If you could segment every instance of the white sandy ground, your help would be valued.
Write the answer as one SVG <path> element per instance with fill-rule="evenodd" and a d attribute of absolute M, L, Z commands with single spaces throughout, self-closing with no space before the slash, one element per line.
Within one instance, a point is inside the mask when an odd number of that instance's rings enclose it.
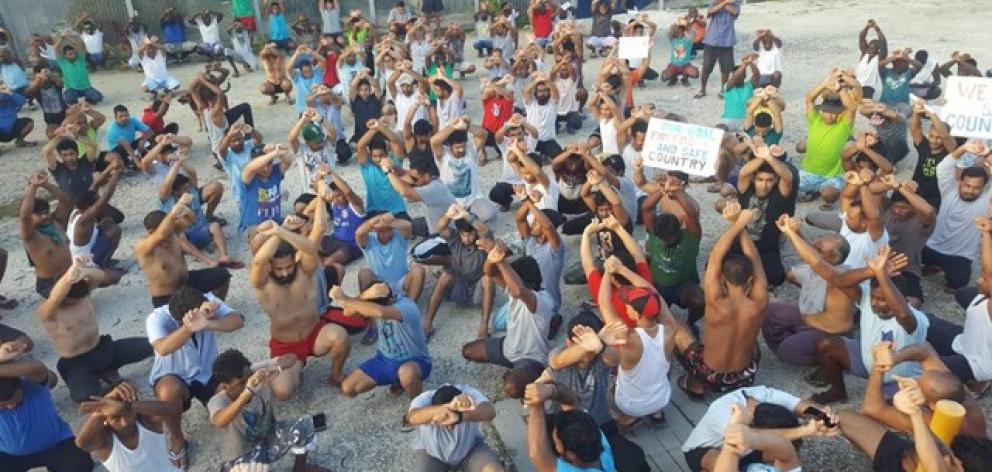
<path fill-rule="evenodd" d="M 858 59 L 857 33 L 868 18 L 875 18 L 887 34 L 891 48 L 927 48 L 942 61 L 954 50 L 971 51 L 984 66 L 989 58 L 982 55 L 980 38 L 986 37 L 986 22 L 978 21 L 979 3 L 960 0 L 937 2 L 918 0 L 865 2 L 847 1 L 783 1 L 745 5 L 738 23 L 738 56 L 748 49 L 756 28 L 771 27 L 784 42 L 785 59 L 783 96 L 787 99 L 785 143 L 790 147 L 804 135 L 803 96 L 832 66 L 852 67 Z M 321 435 L 314 460 L 337 471 L 401 471 L 409 468 L 411 435 L 399 432 L 398 424 L 410 400 L 392 397 L 381 388 L 349 400 L 325 385 L 330 363 L 322 359 L 309 362 L 303 387 L 293 400 L 277 406 L 280 417 L 326 411 L 330 428 Z M 133 262 L 132 245 L 143 232 L 141 218 L 158 204 L 150 178 L 134 177 L 122 181 L 113 202 L 125 212 L 124 239 L 117 254 L 133 269 L 117 287 L 95 291 L 93 299 L 103 331 L 116 337 L 145 336 L 144 321 L 151 308 L 143 276 Z M 438 334 L 431 346 L 435 367 L 424 387 L 434 388 L 443 382 L 470 383 L 497 400 L 502 368 L 468 364 L 460 355 L 461 344 L 474 338 L 479 311 L 443 305 L 437 321 Z M 18 310 L 2 313 L 3 321 L 28 333 L 36 342 L 34 354 L 54 369 L 56 358 L 50 340 L 32 314 L 40 298 L 34 293 L 34 277 L 17 237 L 16 218 L 0 219 L 0 244 L 11 253 L 8 271 L 0 291 L 21 301 Z M 246 270 L 234 271 L 228 303 L 246 316 L 247 324 L 237 333 L 219 335 L 221 349 L 240 348 L 251 360 L 267 357 L 268 322 L 248 284 Z M 705 100 L 691 99 L 697 88 L 667 87 L 655 81 L 635 92 L 638 103 L 651 101 L 661 108 L 682 114 L 695 124 L 717 123 L 722 104 L 716 97 L 716 75 Z M 233 87 L 229 95 L 232 105 L 246 100 L 253 106 L 257 127 L 271 143 L 283 140 L 297 113 L 283 101 L 271 107 L 256 91 L 263 75 L 256 72 L 231 80 Z M 801 452 L 807 470 L 870 470 L 870 463 L 842 439 L 808 440 Z M 191 471 L 216 470 L 219 465 L 219 436 L 211 428 L 204 408 L 195 405 L 185 416 L 185 432 L 190 441 Z M 17 149 L 5 144 L 1 158 L 5 171 L 0 174 L 0 202 L 16 207 L 29 173 L 44 168 L 38 149 Z M 95 73 L 92 81 L 107 97 L 99 109 L 109 115 L 112 106 L 124 102 L 137 117 L 148 103 L 139 92 L 141 73 L 116 71 Z M 807 396 L 815 391 L 801 379 L 809 369 L 784 364 L 765 348 L 757 382 Z M 183 132 L 196 138 L 194 162 L 203 181 L 223 175 L 211 169 L 205 135 L 196 132 L 192 113 L 176 104 L 167 119 L 180 121 Z M 702 204 L 705 235 L 699 264 L 726 223 L 711 209 L 714 197 L 697 184 L 690 191 Z M 961 322 L 962 310 L 939 289 L 937 278 L 924 281 L 928 296 L 925 310 Z M 62 414 L 76 428 L 81 423 L 65 387 L 61 384 L 52 392 Z M 147 379 L 151 360 L 121 369 L 124 376 L 150 395 Z M 475 121 L 481 115 L 476 78 L 463 80 L 470 114 Z M 564 313 L 570 316 L 588 293 L 584 286 L 566 288 Z M 374 353 L 374 347 L 359 346 L 357 336 L 346 367 L 349 372 Z M 662 70 L 668 59 L 668 45 L 661 39 L 652 54 L 654 69 Z M 355 163 L 340 170 L 361 195 L 365 193 Z M 851 407 L 859 405 L 864 382 L 848 378 Z M 501 238 L 514 232 L 510 215 L 505 215 L 492 227 Z M 234 229 L 228 226 L 234 253 L 242 262 L 250 260 L 244 243 L 233 238 Z M 234 223 L 238 213 L 231 199 L 226 197 L 218 212 Z M 200 66 L 171 67 L 172 73 L 187 83 Z M 590 118 L 579 135 L 560 137 L 563 144 L 585 138 L 596 125 Z M 482 169 L 487 187 L 495 182 L 500 166 L 493 163 Z M 664 32 L 676 13 L 652 12 Z M 776 289 L 775 299 L 795 299 L 797 292 L 791 286 Z M 345 289 L 355 290 L 354 272 L 365 264 L 361 260 L 350 267 Z M 419 306 L 424 310 L 435 281 L 432 271 Z M 578 259 L 577 240 L 568 238 L 569 264 Z M 584 69 L 588 85 L 601 61 L 589 61 Z M 910 176 L 915 156 L 899 167 L 899 176 Z M 284 188 L 295 189 L 299 173 L 293 168 Z M 39 126 L 43 124 L 40 111 L 29 112 Z M 289 470 L 290 462 L 283 459 L 278 470 Z M 799 214 L 809 211 L 813 204 L 801 204 Z M 44 134 L 36 130 L 30 138 L 41 141 Z M 473 50 L 466 53 L 477 64 Z M 988 412 L 992 401 L 982 402 Z M 414 216 L 423 212 L 414 206 Z"/>

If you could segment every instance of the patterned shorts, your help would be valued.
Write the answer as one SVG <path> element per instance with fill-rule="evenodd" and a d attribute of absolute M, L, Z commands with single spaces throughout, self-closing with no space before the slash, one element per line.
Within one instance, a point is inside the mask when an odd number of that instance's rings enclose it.
<path fill-rule="evenodd" d="M 696 341 L 682 353 L 677 353 L 677 357 L 685 369 L 694 379 L 707 385 L 710 391 L 722 393 L 753 385 L 754 379 L 760 360 L 760 350 L 756 346 L 754 356 L 749 364 L 744 370 L 737 372 L 722 372 L 714 370 L 703 361 L 703 345 Z"/>

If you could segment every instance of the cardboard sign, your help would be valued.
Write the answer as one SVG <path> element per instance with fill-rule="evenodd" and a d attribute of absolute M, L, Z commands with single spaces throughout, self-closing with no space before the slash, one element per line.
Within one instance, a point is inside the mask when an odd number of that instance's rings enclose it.
<path fill-rule="evenodd" d="M 946 104 L 940 109 L 940 118 L 949 128 L 952 136 L 988 139 L 992 139 L 992 78 L 951 76 L 948 79 L 945 91 Z"/>
<path fill-rule="evenodd" d="M 642 154 L 645 166 L 669 170 L 681 171 L 691 175 L 702 176 L 713 176 L 716 172 L 720 146 L 723 136 L 723 131 L 719 129 L 672 121 L 655 118 L 651 118 L 649 124 Z"/>
<path fill-rule="evenodd" d="M 642 59 L 648 57 L 649 51 L 649 36 L 637 36 L 635 37 L 623 37 L 619 38 L 618 47 L 618 59 Z"/>

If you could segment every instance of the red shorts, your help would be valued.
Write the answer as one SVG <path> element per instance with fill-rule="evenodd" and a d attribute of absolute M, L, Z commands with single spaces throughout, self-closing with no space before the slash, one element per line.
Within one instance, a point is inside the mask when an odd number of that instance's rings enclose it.
<path fill-rule="evenodd" d="M 327 310 L 321 317 L 322 320 L 339 325 L 345 329 L 348 334 L 355 334 L 362 331 L 368 326 L 369 322 L 367 318 L 359 316 L 349 317 L 344 315 L 343 312 L 340 308 L 332 307 Z"/>
<path fill-rule="evenodd" d="M 308 358 L 314 355 L 314 346 L 320 331 L 329 321 L 320 318 L 314 326 L 310 333 L 304 338 L 296 341 L 289 342 L 285 342 L 274 339 L 270 339 L 269 344 L 271 358 L 275 358 L 285 354 L 295 354 L 300 361 L 305 365 Z"/>
<path fill-rule="evenodd" d="M 684 74 L 687 67 L 692 64 L 686 64 L 682 66 L 677 66 L 672 64 L 668 64 L 665 71 L 669 74 L 669 76 L 673 77 Z"/>
<path fill-rule="evenodd" d="M 253 17 L 236 17 L 235 20 L 243 24 L 245 29 L 251 32 L 255 32 L 257 28 L 256 23 L 256 19 Z"/>

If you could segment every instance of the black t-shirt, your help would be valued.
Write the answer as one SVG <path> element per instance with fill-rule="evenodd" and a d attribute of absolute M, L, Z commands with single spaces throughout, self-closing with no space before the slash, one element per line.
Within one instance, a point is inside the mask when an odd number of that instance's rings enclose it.
<path fill-rule="evenodd" d="M 50 170 L 58 185 L 68 196 L 73 203 L 77 202 L 89 189 L 93 182 L 94 166 L 90 160 L 85 158 L 81 158 L 77 160 L 76 169 L 71 170 L 62 163 L 57 163 L 55 168 Z"/>
<path fill-rule="evenodd" d="M 919 186 L 917 194 L 932 204 L 936 202 L 935 208 L 939 208 L 939 203 L 941 199 L 936 170 L 938 164 L 947 154 L 947 149 L 941 149 L 936 152 L 933 151 L 929 140 L 924 136 L 919 143 L 915 145 L 918 155 L 916 166 L 912 178 Z"/>
<path fill-rule="evenodd" d="M 25 333 L 17 329 L 4 324 L 0 324 L 0 343 L 4 343 L 13 341 L 17 339 L 22 336 L 25 336 Z"/>
<path fill-rule="evenodd" d="M 753 182 L 746 191 L 739 195 L 738 201 L 743 209 L 755 209 L 760 216 L 756 221 L 748 225 L 746 229 L 754 241 L 759 252 L 778 251 L 780 232 L 774 222 L 783 214 L 794 215 L 799 183 L 798 170 L 788 162 L 784 162 L 793 175 L 792 190 L 788 197 L 783 196 L 776 185 L 768 196 L 764 199 L 760 199 L 755 196 L 755 187 Z"/>
<path fill-rule="evenodd" d="M 380 118 L 382 105 L 380 99 L 374 95 L 370 95 L 367 100 L 363 100 L 360 96 L 356 95 L 354 100 L 351 104 L 351 108 L 355 122 L 355 140 L 359 139 L 364 135 L 367 130 L 366 124 L 368 120 Z"/>

